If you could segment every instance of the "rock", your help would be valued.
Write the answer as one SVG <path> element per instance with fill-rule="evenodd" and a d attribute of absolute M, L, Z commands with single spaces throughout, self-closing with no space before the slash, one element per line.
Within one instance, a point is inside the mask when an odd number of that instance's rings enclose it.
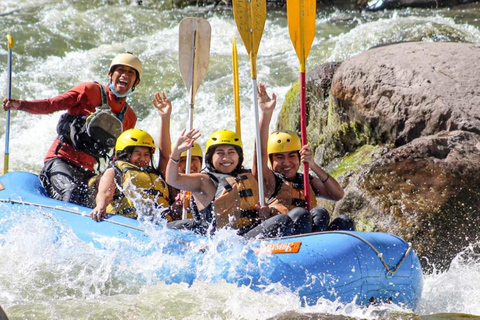
<path fill-rule="evenodd" d="M 480 221 L 480 136 L 466 131 L 451 131 L 416 139 L 404 146 L 396 148 L 370 163 L 345 189 L 346 195 L 335 207 L 335 215 L 347 214 L 353 217 L 357 224 L 357 229 L 368 231 L 377 231 L 393 233 L 411 242 L 419 255 L 440 268 L 446 268 L 453 257 L 471 242 L 479 238 L 478 226 Z"/>
<path fill-rule="evenodd" d="M 374 48 L 344 61 L 335 73 L 332 86 L 332 93 L 335 97 L 340 112 L 345 114 L 347 119 L 355 119 L 368 124 L 373 130 L 374 139 L 380 143 L 393 143 L 400 146 L 422 136 L 430 135 L 446 130 L 464 130 L 480 134 L 480 88 L 475 81 L 480 73 L 480 44 L 442 43 L 422 43 L 404 43 Z"/>
<path fill-rule="evenodd" d="M 480 86 L 476 85 L 480 69 L 480 45 L 463 43 L 401 43 L 374 48 L 341 62 L 324 64 L 307 76 L 308 138 L 316 153 L 316 161 L 334 176 L 345 189 L 345 197 L 336 203 L 321 201 L 321 205 L 329 209 L 333 218 L 341 214 L 353 216 L 359 231 L 378 231 L 396 234 L 411 242 L 428 270 L 433 265 L 441 269 L 447 268 L 452 258 L 466 246 L 478 239 L 480 218 Z M 298 131 L 298 84 L 294 84 L 290 98 L 285 102 L 279 126 Z"/>

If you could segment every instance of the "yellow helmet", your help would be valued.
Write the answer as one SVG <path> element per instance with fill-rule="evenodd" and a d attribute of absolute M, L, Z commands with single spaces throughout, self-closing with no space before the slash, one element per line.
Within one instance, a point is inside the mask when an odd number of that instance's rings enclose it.
<path fill-rule="evenodd" d="M 302 145 L 299 136 L 295 132 L 286 130 L 284 131 L 278 131 L 274 132 L 269 136 L 268 141 L 267 151 L 268 155 L 276 153 L 288 152 L 301 150 Z"/>
<path fill-rule="evenodd" d="M 134 128 L 125 131 L 118 137 L 116 143 L 115 148 L 116 152 L 123 151 L 125 148 L 138 146 L 143 147 L 147 147 L 152 149 L 152 155 L 155 150 L 155 144 L 153 139 L 151 135 L 145 131 L 138 129 Z"/>
<path fill-rule="evenodd" d="M 109 72 L 113 72 L 113 69 L 115 66 L 122 65 L 128 66 L 136 70 L 138 75 L 138 79 L 140 80 L 141 79 L 143 70 L 142 63 L 136 56 L 131 53 L 126 52 L 128 53 L 122 53 L 117 55 L 112 61 L 110 65 Z"/>
<path fill-rule="evenodd" d="M 243 150 L 243 144 L 240 137 L 234 132 L 230 130 L 219 130 L 215 132 L 208 138 L 206 145 L 206 153 L 208 153 L 210 148 L 210 147 L 218 145 L 224 145 L 222 144 L 236 146 Z"/>
<path fill-rule="evenodd" d="M 196 142 L 194 142 L 194 145 L 191 152 L 191 156 L 196 156 L 201 158 L 202 160 L 203 158 L 203 152 L 200 145 Z M 181 153 L 181 157 L 186 157 L 187 155 L 188 150 L 185 151 Z M 172 142 L 171 146 L 173 149 L 173 145 L 174 145 Z"/>

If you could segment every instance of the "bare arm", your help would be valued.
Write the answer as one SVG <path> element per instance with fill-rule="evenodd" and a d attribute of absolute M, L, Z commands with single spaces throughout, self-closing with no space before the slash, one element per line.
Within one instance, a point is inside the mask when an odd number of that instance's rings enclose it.
<path fill-rule="evenodd" d="M 96 198 L 96 204 L 95 208 L 91 211 L 90 215 L 94 220 L 99 221 L 106 217 L 106 207 L 112 202 L 114 194 L 116 189 L 115 180 L 115 173 L 113 169 L 109 167 L 101 177 Z"/>
<path fill-rule="evenodd" d="M 269 97 L 263 84 L 258 84 L 258 104 L 261 110 L 259 126 L 260 126 L 261 155 L 263 176 L 265 188 L 265 196 L 267 199 L 273 194 L 275 187 L 275 178 L 273 173 L 268 166 L 268 157 L 267 148 L 270 122 L 276 105 L 276 96 L 273 92 L 271 98 Z M 252 172 L 258 180 L 258 174 L 256 158 L 256 146 L 254 152 L 254 159 L 252 168 Z"/>
<path fill-rule="evenodd" d="M 170 126 L 170 122 L 172 107 L 170 100 L 167 99 L 165 92 L 160 93 L 156 92 L 154 96 L 154 100 L 151 101 L 156 110 L 160 118 L 160 122 L 159 126 L 160 130 L 159 143 L 160 156 L 159 158 L 158 169 L 164 177 L 166 173 L 167 162 L 168 163 L 171 151 L 170 149 L 171 145 Z"/>
<path fill-rule="evenodd" d="M 191 191 L 193 195 L 203 203 L 211 200 L 215 194 L 215 188 L 209 176 L 202 173 L 184 174 L 178 173 L 178 163 L 181 153 L 192 147 L 196 139 L 200 137 L 198 130 L 193 129 L 188 131 L 184 130 L 173 145 L 172 150 L 166 171 L 166 182 L 173 187 L 182 190 Z"/>
<path fill-rule="evenodd" d="M 331 200 L 337 201 L 343 198 L 344 194 L 343 188 L 339 184 L 335 179 L 326 172 L 318 165 L 314 161 L 313 157 L 313 153 L 309 146 L 305 144 L 300 151 L 301 161 L 308 163 L 310 168 L 316 175 L 310 183 L 316 195 Z"/>

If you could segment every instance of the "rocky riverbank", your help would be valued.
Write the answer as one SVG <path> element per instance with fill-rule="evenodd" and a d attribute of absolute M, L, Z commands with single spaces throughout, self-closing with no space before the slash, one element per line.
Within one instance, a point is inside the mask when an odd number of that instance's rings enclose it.
<path fill-rule="evenodd" d="M 454 256 L 466 246 L 479 238 L 480 209 L 480 88 L 477 83 L 480 72 L 480 45 L 456 43 L 438 43 L 412 42 L 376 47 L 343 61 L 321 65 L 307 75 L 308 139 L 316 151 L 316 159 L 340 181 L 346 192 L 345 198 L 336 203 L 322 202 L 334 215 L 349 214 L 356 220 L 358 230 L 388 232 L 399 235 L 412 243 L 428 269 L 433 262 L 439 268 L 446 268 Z M 287 97 L 279 118 L 278 128 L 299 130 L 298 103 L 298 84 L 295 84 Z"/>

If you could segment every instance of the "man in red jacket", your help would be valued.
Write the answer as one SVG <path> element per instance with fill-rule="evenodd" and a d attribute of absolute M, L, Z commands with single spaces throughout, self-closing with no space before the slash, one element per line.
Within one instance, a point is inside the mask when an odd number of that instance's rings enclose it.
<path fill-rule="evenodd" d="M 114 146 L 116 138 L 122 131 L 135 127 L 137 118 L 135 113 L 126 101 L 127 95 L 131 93 L 140 82 L 142 74 L 142 63 L 137 57 L 130 53 L 123 53 L 118 55 L 113 59 L 108 72 L 109 83 L 105 86 L 95 82 L 85 82 L 80 84 L 60 95 L 49 99 L 41 99 L 28 101 L 4 98 L 3 103 L 4 110 L 19 110 L 35 114 L 47 114 L 62 110 L 68 110 L 60 118 L 57 128 L 58 137 L 54 140 L 44 160 L 44 166 L 39 176 L 41 182 L 46 191 L 52 198 L 85 206 L 93 207 L 92 198 L 89 194 L 88 181 L 95 173 L 94 167 L 100 157 L 105 156 L 110 149 Z"/>

